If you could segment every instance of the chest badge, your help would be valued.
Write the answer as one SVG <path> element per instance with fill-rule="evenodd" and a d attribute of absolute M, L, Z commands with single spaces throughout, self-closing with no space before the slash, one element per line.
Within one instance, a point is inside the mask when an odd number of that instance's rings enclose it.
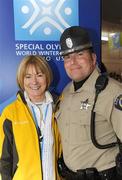
<path fill-rule="evenodd" d="M 83 110 L 87 110 L 88 108 L 88 107 L 92 106 L 88 103 L 88 99 L 84 100 L 86 101 L 81 101 L 81 105 L 80 109 Z"/>

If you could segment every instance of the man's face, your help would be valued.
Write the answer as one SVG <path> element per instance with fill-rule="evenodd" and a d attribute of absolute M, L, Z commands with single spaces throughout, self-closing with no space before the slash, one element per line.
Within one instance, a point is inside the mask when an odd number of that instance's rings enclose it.
<path fill-rule="evenodd" d="M 68 75 L 72 80 L 77 82 L 83 80 L 91 74 L 95 67 L 96 61 L 96 56 L 93 52 L 92 54 L 89 50 L 83 50 L 79 52 L 76 52 L 69 54 L 65 56 L 64 57 L 64 66 L 66 71 Z"/>

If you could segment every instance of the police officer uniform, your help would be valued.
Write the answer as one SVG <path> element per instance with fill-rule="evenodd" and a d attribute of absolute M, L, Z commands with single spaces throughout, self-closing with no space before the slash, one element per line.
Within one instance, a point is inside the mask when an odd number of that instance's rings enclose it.
<path fill-rule="evenodd" d="M 65 88 L 63 92 L 60 100 L 60 104 L 55 116 L 56 116 L 61 136 L 63 151 L 63 156 L 65 164 L 71 171 L 76 173 L 80 170 L 84 171 L 89 168 L 91 169 L 94 168 L 97 172 L 97 176 L 98 180 L 103 179 L 108 180 L 112 177 L 111 175 L 115 170 L 116 165 L 115 160 L 116 156 L 119 151 L 118 145 L 110 148 L 106 148 L 100 149 L 96 147 L 93 143 L 91 139 L 91 119 L 92 111 L 94 104 L 96 92 L 95 85 L 96 81 L 100 74 L 97 68 L 95 68 L 91 75 L 90 75 L 79 89 L 74 90 L 74 85 L 71 81 Z M 122 87 L 119 83 L 114 80 L 109 78 L 107 86 L 102 90 L 98 96 L 94 109 L 95 115 L 95 136 L 99 144 L 103 145 L 112 143 L 117 141 L 117 136 L 122 142 Z M 92 45 L 88 36 L 88 35 L 84 29 L 77 27 L 72 27 L 63 32 L 61 39 L 62 55 L 64 55 L 77 51 L 90 48 L 92 47 Z M 67 38 L 73 44 L 71 48 L 67 47 Z M 85 176 L 84 176 L 83 180 L 89 179 Z M 75 176 L 71 179 L 75 180 Z M 75 39 L 75 35 L 78 37 Z M 92 180 L 95 180 L 94 176 Z M 68 179 L 67 177 L 64 178 Z"/>

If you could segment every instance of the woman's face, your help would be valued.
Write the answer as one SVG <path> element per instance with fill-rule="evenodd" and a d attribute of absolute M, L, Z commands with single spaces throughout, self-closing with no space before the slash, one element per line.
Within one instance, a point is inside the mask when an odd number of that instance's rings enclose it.
<path fill-rule="evenodd" d="M 41 71 L 42 70 L 38 70 L 38 73 L 34 65 L 29 65 L 29 66 L 26 71 L 26 73 L 24 79 L 24 89 L 28 95 L 31 101 L 34 102 L 39 102 L 44 100 L 45 96 L 45 92 L 47 85 L 45 73 L 44 75 Z"/>

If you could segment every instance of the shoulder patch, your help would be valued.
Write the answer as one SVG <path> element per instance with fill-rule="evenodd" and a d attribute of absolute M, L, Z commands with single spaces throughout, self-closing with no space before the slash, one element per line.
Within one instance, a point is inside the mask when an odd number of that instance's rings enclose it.
<path fill-rule="evenodd" d="M 115 101 L 114 104 L 116 108 L 122 111 L 122 94 L 118 96 Z"/>

